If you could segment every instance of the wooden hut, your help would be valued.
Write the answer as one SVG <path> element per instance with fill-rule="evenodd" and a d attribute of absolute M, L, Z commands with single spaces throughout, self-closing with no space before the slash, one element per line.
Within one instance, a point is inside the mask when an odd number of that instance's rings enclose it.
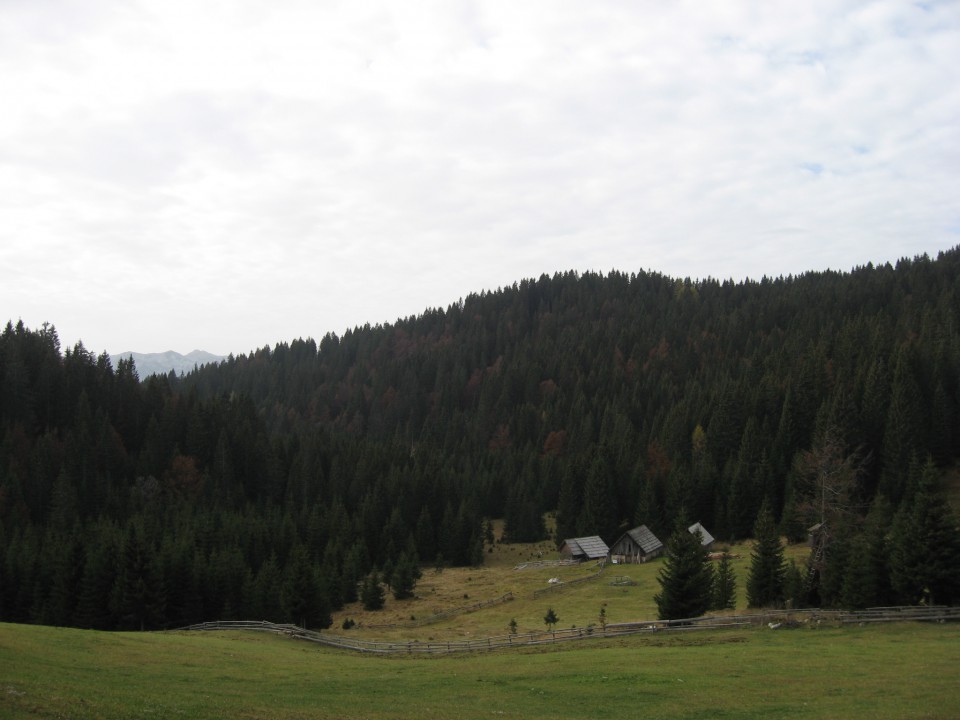
<path fill-rule="evenodd" d="M 704 547 L 709 549 L 715 541 L 715 538 L 698 522 L 688 528 L 689 532 L 693 534 L 699 531 L 701 535 L 703 548 Z"/>
<path fill-rule="evenodd" d="M 664 550 L 664 545 L 647 526 L 642 525 L 623 534 L 612 546 L 610 552 L 611 561 L 616 564 L 633 564 L 642 563 L 659 556 Z"/>
<path fill-rule="evenodd" d="M 609 549 L 605 542 L 598 536 L 588 536 L 590 537 L 574 538 L 565 539 L 559 550 L 561 556 L 581 561 L 605 559 L 609 552 Z"/>

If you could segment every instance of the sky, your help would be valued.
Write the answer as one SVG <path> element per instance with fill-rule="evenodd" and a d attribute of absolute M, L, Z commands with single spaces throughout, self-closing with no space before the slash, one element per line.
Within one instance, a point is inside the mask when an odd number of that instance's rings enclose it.
<path fill-rule="evenodd" d="M 560 271 L 656 271 L 670 276 L 743 280 L 883 263 L 960 245 L 960 2 L 809 0 L 805 2 L 508 0 L 388 2 L 353 0 L 0 0 L 0 316 L 35 329 L 52 322 L 65 350 L 80 340 L 89 351 L 246 353 L 267 345 L 398 320 L 479 292 Z"/>

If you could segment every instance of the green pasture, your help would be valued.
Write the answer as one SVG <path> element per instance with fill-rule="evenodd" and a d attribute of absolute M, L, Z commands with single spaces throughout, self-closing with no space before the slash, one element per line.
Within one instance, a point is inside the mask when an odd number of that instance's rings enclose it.
<path fill-rule="evenodd" d="M 484 566 L 477 568 L 447 568 L 440 574 L 427 567 L 417 586 L 415 599 L 398 601 L 388 596 L 385 609 L 366 613 L 356 602 L 335 613 L 331 633 L 351 634 L 366 639 L 405 640 L 437 640 L 477 638 L 507 634 L 511 619 L 516 620 L 518 633 L 543 631 L 546 611 L 552 607 L 560 618 L 557 628 L 582 627 L 599 624 L 600 609 L 604 609 L 608 623 L 635 622 L 657 619 L 657 609 L 654 597 L 660 588 L 657 578 L 664 561 L 660 558 L 641 565 L 607 565 L 598 576 L 596 563 L 561 567 L 553 566 L 513 569 L 519 565 L 540 558 L 555 560 L 558 555 L 552 541 L 534 545 L 497 544 L 488 548 Z M 732 563 L 737 579 L 737 613 L 747 612 L 746 589 L 752 544 L 748 542 L 728 547 L 735 557 Z M 434 613 L 503 596 L 511 592 L 514 600 L 473 613 L 457 615 L 436 624 L 411 627 L 413 620 L 428 618 Z M 809 555 L 809 548 L 802 544 L 786 547 L 786 556 L 801 562 Z M 340 628 L 347 617 L 359 624 L 345 633 Z M 611 585 L 617 576 L 629 578 L 631 585 Z M 556 588 L 547 582 L 556 576 L 565 584 Z M 588 577 L 594 578 L 581 584 L 567 584 Z M 535 592 L 545 589 L 549 591 L 536 597 Z"/>
<path fill-rule="evenodd" d="M 373 656 L 333 650 L 264 633 L 114 633 L 0 624 L 0 718 L 225 718 L 625 718 L 960 718 L 960 625 L 907 624 L 819 629 L 721 631 L 591 640 L 538 650 L 524 649 L 455 656 Z"/>

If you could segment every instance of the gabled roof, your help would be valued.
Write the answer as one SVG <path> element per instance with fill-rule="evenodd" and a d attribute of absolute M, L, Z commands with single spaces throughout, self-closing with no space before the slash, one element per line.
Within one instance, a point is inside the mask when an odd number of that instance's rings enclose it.
<path fill-rule="evenodd" d="M 588 536 L 590 537 L 573 538 L 567 539 L 563 542 L 570 548 L 572 556 L 585 556 L 589 559 L 598 559 L 606 557 L 610 549 L 599 536 Z"/>
<path fill-rule="evenodd" d="M 707 546 L 713 543 L 716 539 L 698 522 L 688 528 L 688 531 L 692 534 L 696 533 L 699 529 L 702 537 L 702 545 Z"/>
<path fill-rule="evenodd" d="M 648 555 L 659 550 L 664 548 L 663 544 L 646 525 L 642 525 L 626 532 L 641 550 Z"/>

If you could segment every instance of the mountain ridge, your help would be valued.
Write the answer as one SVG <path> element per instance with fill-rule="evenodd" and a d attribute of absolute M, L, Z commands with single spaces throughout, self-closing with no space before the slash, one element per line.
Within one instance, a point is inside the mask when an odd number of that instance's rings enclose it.
<path fill-rule="evenodd" d="M 132 358 L 136 367 L 138 375 L 142 378 L 160 374 L 165 375 L 172 371 L 177 375 L 185 374 L 203 365 L 218 363 L 227 358 L 199 349 L 195 349 L 185 355 L 172 350 L 158 353 L 141 353 L 133 351 L 127 351 L 110 355 L 111 362 L 115 367 L 119 360 Z"/>

